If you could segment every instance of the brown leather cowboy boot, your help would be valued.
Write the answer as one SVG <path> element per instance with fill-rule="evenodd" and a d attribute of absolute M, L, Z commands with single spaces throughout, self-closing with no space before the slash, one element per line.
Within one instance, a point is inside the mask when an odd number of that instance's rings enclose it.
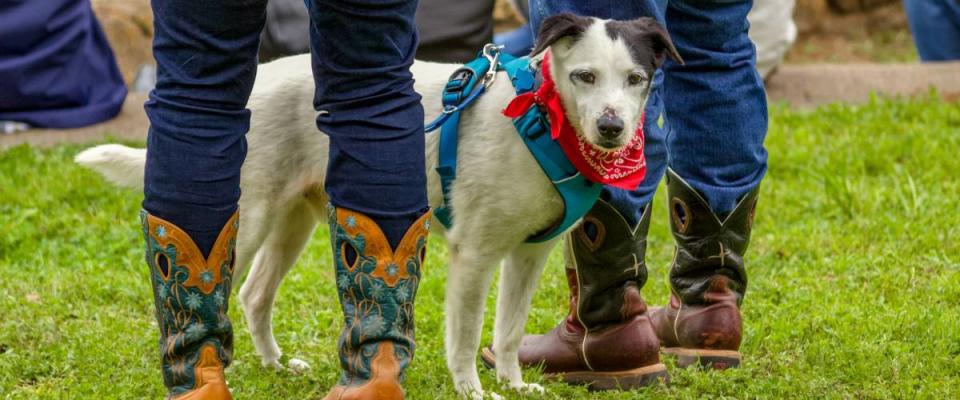
<path fill-rule="evenodd" d="M 545 374 L 558 376 L 568 383 L 585 384 L 594 390 L 627 389 L 669 380 L 668 372 L 659 357 L 659 341 L 648 318 L 647 307 L 640 295 L 640 290 L 648 278 L 644 260 L 651 208 L 648 204 L 637 227 L 630 227 L 624 218 L 609 204 L 600 199 L 584 218 L 583 222 L 565 238 L 567 267 L 566 272 L 571 294 L 569 314 L 559 325 L 545 335 L 525 336 L 519 348 L 519 360 L 524 367 L 533 367 L 543 363 Z M 495 356 L 488 346 L 480 354 L 487 367 L 494 367 Z"/>
<path fill-rule="evenodd" d="M 187 233 L 173 224 L 142 211 L 141 218 L 146 244 L 146 260 L 151 270 L 157 319 L 161 334 L 160 341 L 164 382 L 168 390 L 168 399 L 185 400 L 228 400 L 232 398 L 224 377 L 224 369 L 232 359 L 232 325 L 227 313 L 234 263 L 234 254 L 238 225 L 238 214 L 234 214 L 223 227 L 208 256 L 204 257 L 201 251 Z"/>
<path fill-rule="evenodd" d="M 696 364 L 717 369 L 724 369 L 739 366 L 741 359 L 739 351 L 742 335 L 742 321 L 739 309 L 747 284 L 743 256 L 748 246 L 759 189 L 754 189 L 743 197 L 734 210 L 722 219 L 713 212 L 705 199 L 673 171 L 668 169 L 667 184 L 672 231 L 677 244 L 669 277 L 673 294 L 667 307 L 651 309 L 651 319 L 664 349 L 664 353 L 677 356 L 682 367 Z"/>
<path fill-rule="evenodd" d="M 412 360 L 414 353 L 414 301 L 420 277 L 420 272 L 425 253 L 431 213 L 427 212 L 411 225 L 394 251 L 377 224 L 370 218 L 358 212 L 331 206 L 329 220 L 334 257 L 336 283 L 346 323 L 338 341 L 340 361 L 343 372 L 337 385 L 326 395 L 325 400 L 392 400 L 405 398 L 401 385 L 404 370 Z"/>

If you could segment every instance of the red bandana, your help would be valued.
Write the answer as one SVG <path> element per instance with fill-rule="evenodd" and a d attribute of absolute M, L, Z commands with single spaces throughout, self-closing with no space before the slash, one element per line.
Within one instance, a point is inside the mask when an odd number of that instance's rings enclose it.
<path fill-rule="evenodd" d="M 535 103 L 547 110 L 551 128 L 551 138 L 559 143 L 566 156 L 580 173 L 590 181 L 629 190 L 635 190 L 644 178 L 646 171 L 646 165 L 644 155 L 644 140 L 643 127 L 645 114 L 641 116 L 636 132 L 631 142 L 619 151 L 605 151 L 595 148 L 578 135 L 567 119 L 558 93 L 549 71 L 549 61 L 550 55 L 548 51 L 541 64 L 543 81 L 538 90 L 517 95 L 503 111 L 504 116 L 515 118 L 523 116 Z"/>

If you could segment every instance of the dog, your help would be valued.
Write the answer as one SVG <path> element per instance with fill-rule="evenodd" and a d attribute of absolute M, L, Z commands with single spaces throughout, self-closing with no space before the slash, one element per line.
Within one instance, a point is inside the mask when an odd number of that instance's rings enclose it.
<path fill-rule="evenodd" d="M 499 380 L 513 390 L 543 392 L 542 385 L 524 382 L 517 356 L 533 295 L 547 257 L 557 239 L 541 243 L 525 243 L 527 238 L 551 226 L 563 215 L 564 203 L 502 110 L 515 96 L 514 88 L 502 71 L 501 75 L 473 105 L 462 113 L 457 171 L 448 202 L 455 222 L 445 233 L 450 255 L 445 304 L 445 344 L 447 363 L 457 393 L 468 398 L 499 397 L 482 389 L 476 363 L 483 321 L 484 300 L 498 263 L 503 260 L 498 296 L 493 343 Z M 248 106 L 252 113 L 247 155 L 241 175 L 240 226 L 236 255 L 236 277 L 241 277 L 253 265 L 238 294 L 256 348 L 265 366 L 281 369 L 281 351 L 271 330 L 272 307 L 279 284 L 294 264 L 318 223 L 327 220 L 324 184 L 329 139 L 316 131 L 310 55 L 284 58 L 261 66 Z M 601 151 L 616 151 L 632 141 L 635 129 L 598 129 L 599 120 L 619 119 L 624 127 L 635 127 L 641 122 L 655 72 L 667 58 L 681 61 L 666 30 L 650 17 L 617 22 L 564 14 L 544 20 L 531 60 L 539 63 L 549 48 L 550 68 L 568 120 L 582 140 Z M 146 151 L 118 145 L 102 145 L 80 152 L 75 161 L 97 171 L 119 186 L 142 187 Z M 412 66 L 416 91 L 422 94 L 425 115 L 429 118 L 442 112 L 440 97 L 447 79 L 460 65 L 416 61 Z M 442 204 L 443 196 L 437 172 L 438 134 L 432 133 L 425 138 L 429 202 L 434 208 Z M 309 368 L 303 360 L 291 359 L 286 367 L 296 370 Z M 443 232 L 442 224 L 434 223 L 431 228 Z"/>

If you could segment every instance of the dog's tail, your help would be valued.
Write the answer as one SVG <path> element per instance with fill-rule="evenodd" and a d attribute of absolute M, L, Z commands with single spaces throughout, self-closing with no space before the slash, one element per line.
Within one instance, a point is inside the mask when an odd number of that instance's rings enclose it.
<path fill-rule="evenodd" d="M 137 189 L 143 189 L 144 172 L 146 159 L 146 150 L 114 144 L 107 144 L 94 147 L 84 150 L 75 157 L 74 161 L 79 164 L 92 169 L 98 172 L 111 182 L 119 186 Z"/>

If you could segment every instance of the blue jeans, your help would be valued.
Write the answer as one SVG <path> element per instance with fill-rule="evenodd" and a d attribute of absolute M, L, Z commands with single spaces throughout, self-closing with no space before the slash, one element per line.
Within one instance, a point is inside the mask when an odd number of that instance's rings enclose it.
<path fill-rule="evenodd" d="M 526 56 L 532 51 L 534 43 L 534 35 L 528 22 L 520 27 L 504 33 L 495 34 L 493 39 L 494 43 L 505 47 L 501 50 L 516 57 Z"/>
<path fill-rule="evenodd" d="M 266 0 L 218 0 L 214 1 L 152 0 L 155 27 L 154 52 L 158 67 L 158 81 L 145 107 L 150 121 L 143 207 L 152 214 L 172 222 L 188 232 L 206 254 L 222 227 L 238 206 L 240 171 L 246 152 L 245 133 L 249 130 L 250 112 L 246 107 L 256 74 L 259 35 L 265 21 Z M 417 0 L 309 0 L 313 70 L 316 87 L 314 106 L 320 112 L 316 123 L 331 139 L 326 189 L 334 205 L 360 211 L 380 223 L 389 240 L 395 244 L 409 225 L 427 209 L 424 160 L 423 110 L 409 70 L 418 40 L 414 20 Z"/>
<path fill-rule="evenodd" d="M 960 1 L 954 0 L 903 0 L 909 23 L 920 58 L 924 61 L 941 61 L 960 60 Z"/>
<path fill-rule="evenodd" d="M 536 33 L 542 21 L 548 16 L 566 11 L 600 18 L 624 20 L 646 16 L 655 18 L 666 26 L 685 63 L 681 65 L 668 60 L 656 75 L 647 108 L 645 121 L 647 176 L 636 191 L 606 188 L 603 194 L 632 224 L 638 221 L 644 205 L 650 202 L 668 165 L 706 198 L 715 212 L 722 215 L 732 211 L 741 197 L 759 185 L 767 169 L 767 154 L 763 144 L 767 129 L 767 106 L 764 87 L 755 67 L 755 49 L 748 36 L 747 15 L 752 6 L 752 0 L 641 0 L 619 1 L 530 0 L 531 27 Z"/>

